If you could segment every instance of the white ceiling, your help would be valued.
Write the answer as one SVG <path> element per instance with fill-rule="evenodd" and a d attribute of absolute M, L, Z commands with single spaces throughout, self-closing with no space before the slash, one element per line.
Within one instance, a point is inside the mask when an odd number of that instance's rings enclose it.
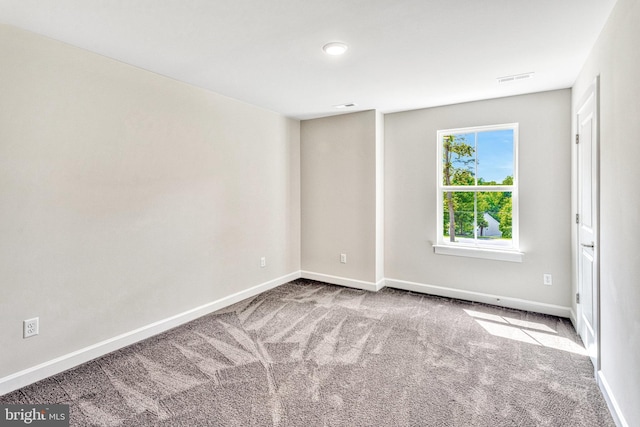
<path fill-rule="evenodd" d="M 616 0 L 57 0 L 0 0 L 0 22 L 28 30 L 185 82 L 289 116 L 304 119 L 346 112 L 333 108 L 335 104 L 358 103 L 352 110 L 379 109 L 382 113 L 571 87 Z M 342 41 L 350 45 L 347 53 L 339 58 L 322 53 L 321 47 L 329 41 Z M 535 71 L 533 79 L 498 85 L 496 77 Z"/>

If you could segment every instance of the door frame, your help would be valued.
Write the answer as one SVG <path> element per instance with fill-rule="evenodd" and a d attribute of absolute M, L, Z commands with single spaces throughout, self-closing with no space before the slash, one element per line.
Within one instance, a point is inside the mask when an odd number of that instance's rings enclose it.
<path fill-rule="evenodd" d="M 594 147 L 593 151 L 595 166 L 592 178 L 593 198 L 594 250 L 594 311 L 594 330 L 596 349 L 596 362 L 594 366 L 594 373 L 596 377 L 601 368 L 600 306 L 600 182 L 600 76 L 598 75 L 591 84 L 584 92 L 580 98 L 573 116 L 575 123 L 574 137 L 577 137 L 579 128 L 578 113 L 589 97 L 594 96 L 594 126 L 592 143 Z M 577 221 L 573 221 L 574 225 L 573 240 L 572 245 L 574 254 L 573 259 L 573 267 L 575 278 L 575 294 L 579 293 L 581 285 L 580 280 L 580 254 L 581 246 L 580 242 L 579 225 Z M 579 143 L 576 143 L 572 152 L 574 168 L 573 178 L 575 183 L 572 187 L 574 206 L 575 206 L 574 219 L 579 212 L 579 163 L 578 150 Z M 576 328 L 579 336 L 584 326 L 582 319 L 582 305 L 576 303 Z"/>

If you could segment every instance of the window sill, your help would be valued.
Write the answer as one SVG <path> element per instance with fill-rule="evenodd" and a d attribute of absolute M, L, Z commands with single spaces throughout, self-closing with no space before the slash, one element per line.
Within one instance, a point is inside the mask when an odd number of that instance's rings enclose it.
<path fill-rule="evenodd" d="M 496 250 L 484 248 L 458 246 L 442 245 L 436 245 L 432 245 L 436 254 L 466 257 L 487 259 L 494 260 L 514 262 L 523 262 L 524 253 L 514 250 Z"/>

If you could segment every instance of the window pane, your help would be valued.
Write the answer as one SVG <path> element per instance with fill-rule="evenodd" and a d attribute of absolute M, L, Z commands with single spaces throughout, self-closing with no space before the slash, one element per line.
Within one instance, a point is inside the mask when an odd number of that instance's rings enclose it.
<path fill-rule="evenodd" d="M 508 247 L 512 247 L 512 192 L 477 192 L 477 207 L 478 211 L 477 224 L 477 234 L 478 244 L 485 246 Z"/>
<path fill-rule="evenodd" d="M 447 135 L 443 136 L 442 145 L 443 143 L 443 185 L 458 185 L 462 186 L 469 185 L 475 185 L 475 165 L 476 161 L 475 157 L 476 133 L 461 133 L 459 134 Z"/>
<path fill-rule="evenodd" d="M 474 236 L 474 230 L 475 192 L 443 192 L 443 234 L 447 242 L 473 242 Z"/>
<path fill-rule="evenodd" d="M 502 184 L 509 185 L 513 185 L 514 165 L 514 133 L 513 129 L 503 129 L 501 130 L 479 132 L 477 138 L 477 146 L 476 150 L 477 160 L 477 169 L 478 185 L 498 185 Z"/>

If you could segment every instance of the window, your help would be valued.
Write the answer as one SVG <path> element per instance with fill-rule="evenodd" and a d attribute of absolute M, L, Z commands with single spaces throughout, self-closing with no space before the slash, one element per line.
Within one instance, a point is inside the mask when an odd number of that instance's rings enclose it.
<path fill-rule="evenodd" d="M 518 261 L 523 260 L 518 245 L 518 206 L 517 157 L 518 123 L 444 130 L 438 131 L 438 194 L 437 213 L 438 240 L 435 249 L 436 253 Z"/>

